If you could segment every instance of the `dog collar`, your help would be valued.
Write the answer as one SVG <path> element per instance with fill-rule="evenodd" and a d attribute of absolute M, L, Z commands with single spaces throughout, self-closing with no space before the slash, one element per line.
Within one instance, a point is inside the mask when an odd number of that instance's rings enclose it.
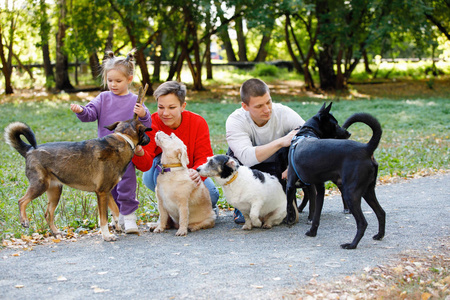
<path fill-rule="evenodd" d="M 181 163 L 176 163 L 178 164 L 158 164 L 156 167 L 157 170 L 160 171 L 161 174 L 164 174 L 165 172 L 169 172 L 173 170 L 174 169 L 178 168 L 182 169 L 182 167 L 183 167 Z"/>
<path fill-rule="evenodd" d="M 236 172 L 230 180 L 226 183 L 223 185 L 228 185 L 234 181 L 237 177 L 238 176 L 238 172 Z"/>
<path fill-rule="evenodd" d="M 131 147 L 133 151 L 135 150 L 135 146 L 134 144 L 129 137 L 121 133 L 117 132 L 114 133 L 125 139 Z"/>

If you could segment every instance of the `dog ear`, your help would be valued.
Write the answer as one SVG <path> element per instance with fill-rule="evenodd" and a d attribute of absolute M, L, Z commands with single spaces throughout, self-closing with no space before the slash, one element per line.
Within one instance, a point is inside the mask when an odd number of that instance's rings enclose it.
<path fill-rule="evenodd" d="M 328 115 L 330 113 L 331 107 L 333 103 L 334 102 L 329 102 L 331 103 L 327 106 L 329 107 L 326 107 L 325 111 Z"/>
<path fill-rule="evenodd" d="M 227 160 L 226 165 L 233 169 L 235 169 L 237 165 L 237 161 L 231 157 L 229 157 L 228 162 Z"/>
<path fill-rule="evenodd" d="M 183 148 L 179 150 L 178 158 L 179 158 L 181 163 L 183 167 L 187 167 L 187 166 L 189 163 L 189 159 L 187 153 L 187 148 L 184 144 L 183 147 Z"/>
<path fill-rule="evenodd" d="M 117 126 L 120 122 L 118 122 L 120 121 L 116 122 L 108 126 L 105 126 L 103 127 L 111 131 L 114 131 Z"/>

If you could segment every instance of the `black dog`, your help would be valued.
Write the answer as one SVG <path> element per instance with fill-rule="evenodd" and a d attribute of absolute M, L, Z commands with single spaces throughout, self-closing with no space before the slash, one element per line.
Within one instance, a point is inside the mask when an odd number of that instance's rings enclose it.
<path fill-rule="evenodd" d="M 311 201 L 316 203 L 312 225 L 306 236 L 316 236 L 324 199 L 324 182 L 330 180 L 337 184 L 342 194 L 343 199 L 353 215 L 357 224 L 357 233 L 352 243 L 342 244 L 341 247 L 345 249 L 355 249 L 364 234 L 367 224 L 361 209 L 361 197 L 363 197 L 376 214 L 379 224 L 379 232 L 372 238 L 379 241 L 384 237 L 385 229 L 385 213 L 378 202 L 375 193 L 375 187 L 378 168 L 378 164 L 373 157 L 373 153 L 377 147 L 381 138 L 382 131 L 379 122 L 369 114 L 361 113 L 351 116 L 341 128 L 329 112 L 331 108 L 331 103 L 327 108 L 323 106 L 317 115 L 306 122 L 297 135 L 298 139 L 292 143 L 289 158 L 289 164 L 287 188 L 288 209 L 287 224 L 293 224 L 294 211 L 290 208 L 295 197 L 296 183 L 299 182 L 309 190 Z M 348 138 L 349 134 L 345 129 L 355 122 L 361 122 L 366 124 L 373 130 L 373 136 L 367 144 L 349 140 L 339 140 L 339 138 Z"/>

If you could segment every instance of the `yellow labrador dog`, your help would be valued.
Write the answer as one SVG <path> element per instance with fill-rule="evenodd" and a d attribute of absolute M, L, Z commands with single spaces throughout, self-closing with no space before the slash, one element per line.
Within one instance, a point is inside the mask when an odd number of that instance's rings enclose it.
<path fill-rule="evenodd" d="M 175 235 L 180 236 L 187 235 L 188 230 L 193 231 L 215 227 L 216 216 L 213 210 L 209 192 L 203 182 L 198 186 L 190 177 L 187 166 L 189 162 L 187 153 L 187 149 L 183 142 L 173 133 L 170 136 L 159 130 L 155 136 L 155 142 L 162 150 L 161 165 L 157 166 L 161 172 L 157 178 L 156 193 L 160 218 L 159 222 L 153 232 L 161 232 L 171 227 L 172 223 L 179 228 Z"/>

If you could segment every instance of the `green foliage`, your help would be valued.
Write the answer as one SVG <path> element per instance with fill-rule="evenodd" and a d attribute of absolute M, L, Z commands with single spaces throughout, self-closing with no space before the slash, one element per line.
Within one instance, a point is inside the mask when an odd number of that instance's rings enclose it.
<path fill-rule="evenodd" d="M 250 73 L 252 76 L 257 77 L 269 77 L 267 76 L 275 77 L 278 73 L 279 69 L 276 66 L 267 64 L 256 64 L 254 68 Z"/>

